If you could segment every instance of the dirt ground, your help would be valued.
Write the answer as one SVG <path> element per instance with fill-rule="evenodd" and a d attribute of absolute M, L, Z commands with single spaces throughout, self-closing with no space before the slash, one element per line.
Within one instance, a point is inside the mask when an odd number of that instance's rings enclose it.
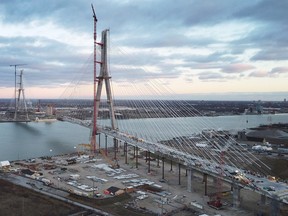
<path fill-rule="evenodd" d="M 54 216 L 69 215 L 84 212 L 82 208 L 62 202 L 58 200 L 50 198 L 41 194 L 25 188 L 11 183 L 0 179 L 0 216 L 17 216 L 21 215 L 26 216 L 24 215 L 35 216 Z"/>

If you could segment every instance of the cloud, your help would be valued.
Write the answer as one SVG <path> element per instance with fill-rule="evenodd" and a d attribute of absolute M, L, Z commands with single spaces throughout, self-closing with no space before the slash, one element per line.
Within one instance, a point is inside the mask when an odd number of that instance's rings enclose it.
<path fill-rule="evenodd" d="M 276 79 L 281 74 L 286 74 L 284 69 L 288 59 L 288 40 L 287 36 L 288 28 L 286 22 L 288 15 L 286 11 L 288 2 L 284 1 L 256 0 L 235 2 L 230 0 L 207 1 L 195 0 L 180 0 L 176 3 L 172 0 L 124 0 L 98 0 L 93 2 L 98 20 L 97 27 L 97 40 L 100 41 L 101 30 L 109 28 L 110 32 L 109 50 L 111 55 L 109 61 L 113 80 L 119 83 L 132 82 L 136 83 L 154 79 L 164 79 L 169 84 L 174 79 L 183 79 L 188 82 L 207 81 L 216 82 L 237 79 L 241 77 L 272 77 Z M 85 83 L 92 82 L 93 24 L 91 2 L 80 0 L 63 1 L 55 0 L 46 1 L 32 0 L 22 1 L 18 0 L 0 1 L 0 87 L 13 87 L 14 79 L 13 68 L 9 67 L 10 64 L 25 63 L 24 75 L 31 86 L 43 86 L 56 87 L 68 82 Z M 265 65 L 269 73 L 261 71 L 261 64 Z"/>
<path fill-rule="evenodd" d="M 251 65 L 247 64 L 237 63 L 239 64 L 232 64 L 224 66 L 221 71 L 227 73 L 239 73 L 249 70 L 254 69 L 255 67 Z"/>
<path fill-rule="evenodd" d="M 199 77 L 198 75 L 199 80 L 204 81 L 224 81 L 225 77 L 222 74 L 213 72 L 204 72 L 200 74 L 199 73 Z"/>
<path fill-rule="evenodd" d="M 276 68 L 272 68 L 272 69 L 269 73 L 270 75 L 277 76 L 279 75 L 288 73 L 288 67 L 274 67 Z"/>
<path fill-rule="evenodd" d="M 253 61 L 273 61 L 288 60 L 288 49 L 287 47 L 283 47 L 275 46 L 277 47 L 265 48 L 261 50 L 255 55 L 250 59 Z"/>
<path fill-rule="evenodd" d="M 256 70 L 252 72 L 247 76 L 252 77 L 256 77 L 261 78 L 269 76 L 268 75 L 267 71 L 260 70 Z"/>

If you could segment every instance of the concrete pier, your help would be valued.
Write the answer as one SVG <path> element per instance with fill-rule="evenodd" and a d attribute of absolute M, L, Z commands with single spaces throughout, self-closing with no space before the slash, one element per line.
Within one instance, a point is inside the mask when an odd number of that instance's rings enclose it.
<path fill-rule="evenodd" d="M 138 147 L 136 147 L 136 168 L 138 168 Z"/>
<path fill-rule="evenodd" d="M 207 196 L 207 176 L 209 176 L 205 173 L 203 173 L 203 177 L 204 187 L 204 195 Z"/>
<path fill-rule="evenodd" d="M 150 157 L 150 151 L 148 151 L 148 173 L 150 173 L 151 172 L 150 167 L 150 160 L 151 162 Z M 147 160 L 147 159 L 146 158 L 146 160 Z"/>
<path fill-rule="evenodd" d="M 192 192 L 192 180 L 193 170 L 191 168 L 187 168 L 187 190 L 188 192 Z"/>
<path fill-rule="evenodd" d="M 164 179 L 164 159 L 166 158 L 162 157 L 162 179 Z"/>
<path fill-rule="evenodd" d="M 178 184 L 181 185 L 181 165 L 179 162 L 178 167 Z"/>
<path fill-rule="evenodd" d="M 128 154 L 128 146 L 127 142 L 124 142 L 124 150 L 125 160 L 125 164 L 128 164 L 128 158 L 127 160 Z"/>
<path fill-rule="evenodd" d="M 114 160 L 117 160 L 117 153 L 118 149 L 117 151 L 118 147 L 118 140 L 115 138 L 113 138 L 114 148 Z"/>
<path fill-rule="evenodd" d="M 270 216 L 280 216 L 280 204 L 278 200 L 277 201 L 277 196 L 273 195 L 272 199 L 271 197 L 270 210 Z"/>
<path fill-rule="evenodd" d="M 107 137 L 108 137 L 105 133 L 105 155 L 107 156 L 108 155 L 107 142 Z"/>
<path fill-rule="evenodd" d="M 233 207 L 238 208 L 239 208 L 240 204 L 240 187 L 238 185 L 234 184 L 233 187 Z"/>

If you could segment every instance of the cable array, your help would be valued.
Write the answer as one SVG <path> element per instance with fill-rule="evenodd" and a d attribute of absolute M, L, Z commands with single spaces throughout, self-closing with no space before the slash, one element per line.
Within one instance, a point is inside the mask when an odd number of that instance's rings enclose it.
<path fill-rule="evenodd" d="M 249 169 L 256 173 L 261 173 L 265 175 L 269 172 L 269 167 L 262 162 L 255 156 L 236 141 L 235 137 L 230 134 L 228 130 L 218 130 L 223 125 L 216 125 L 211 117 L 203 116 L 201 111 L 194 109 L 192 101 L 181 99 L 170 90 L 163 80 L 151 78 L 154 71 L 149 71 L 146 67 L 118 64 L 109 67 L 111 73 L 117 77 L 123 77 L 112 81 L 114 101 L 113 101 L 117 123 L 117 127 L 119 131 L 149 142 L 167 146 L 171 149 L 183 153 L 181 160 L 186 160 L 185 155 L 193 155 L 216 167 L 224 163 L 226 167 L 231 167 L 231 169 Z M 79 79 L 79 75 L 64 93 L 65 97 L 68 95 L 69 106 L 75 108 L 75 111 L 69 112 L 70 117 L 76 118 L 85 121 L 91 121 L 93 104 L 91 99 L 84 103 L 76 97 L 79 88 L 83 87 L 81 79 L 86 79 L 87 75 L 91 68 L 88 62 L 82 69 L 83 73 Z M 99 111 L 99 119 L 98 124 L 104 127 L 110 127 L 109 107 L 103 90 Z M 134 83 L 124 79 L 125 75 L 134 73 L 144 75 L 145 81 L 140 82 L 136 82 L 137 76 Z M 129 58 L 123 49 L 118 48 L 117 52 L 125 56 L 125 60 Z M 91 61 L 93 55 L 91 55 L 87 62 Z M 111 56 L 118 56 L 114 54 Z M 84 83 L 88 84 L 86 80 Z"/>

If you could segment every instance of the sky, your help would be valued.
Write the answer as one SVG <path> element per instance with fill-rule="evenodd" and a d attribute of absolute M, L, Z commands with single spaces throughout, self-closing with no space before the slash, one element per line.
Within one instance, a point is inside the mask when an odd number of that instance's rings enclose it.
<path fill-rule="evenodd" d="M 12 98 L 14 94 L 14 67 L 9 65 L 26 64 L 17 67 L 17 75 L 22 68 L 24 72 L 24 86 L 27 98 L 59 98 L 67 92 L 67 86 L 77 83 L 82 88 L 80 97 L 88 97 L 92 95 L 93 67 L 93 22 L 91 2 L 94 6 L 97 17 L 97 41 L 100 41 L 101 31 L 108 28 L 110 33 L 109 52 L 109 67 L 112 77 L 114 94 L 119 97 L 130 97 L 138 93 L 129 90 L 128 85 L 146 86 L 150 83 L 149 88 L 160 83 L 177 95 L 190 99 L 211 100 L 283 100 L 288 97 L 288 23 L 288 0 L 243 0 L 239 1 L 223 0 L 91 0 L 0 0 L 0 98 Z"/>

